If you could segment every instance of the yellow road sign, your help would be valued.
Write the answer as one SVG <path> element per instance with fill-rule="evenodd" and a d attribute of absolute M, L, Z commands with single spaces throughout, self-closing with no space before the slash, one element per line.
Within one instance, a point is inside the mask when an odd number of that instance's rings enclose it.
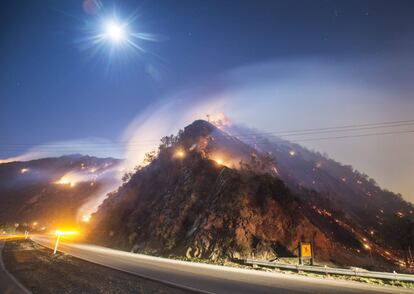
<path fill-rule="evenodd" d="M 311 244 L 309 243 L 302 243 L 301 246 L 301 256 L 304 257 L 312 257 Z"/>

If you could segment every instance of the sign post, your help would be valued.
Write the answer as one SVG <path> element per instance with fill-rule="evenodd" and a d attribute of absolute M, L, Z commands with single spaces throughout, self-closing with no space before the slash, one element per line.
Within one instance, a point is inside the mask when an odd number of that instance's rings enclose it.
<path fill-rule="evenodd" d="M 55 245 L 53 253 L 53 255 L 56 255 L 58 247 L 59 242 L 60 240 L 60 236 L 61 236 L 60 232 L 57 232 L 56 236 L 57 234 L 57 236 Z"/>
<path fill-rule="evenodd" d="M 314 262 L 313 249 L 312 243 L 308 242 L 299 242 L 299 264 L 302 265 L 304 259 L 309 259 L 311 260 L 311 264 L 312 266 Z"/>

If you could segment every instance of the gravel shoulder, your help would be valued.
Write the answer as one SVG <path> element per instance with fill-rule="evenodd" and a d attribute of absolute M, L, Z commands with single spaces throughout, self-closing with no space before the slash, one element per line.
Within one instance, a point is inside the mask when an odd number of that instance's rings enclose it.
<path fill-rule="evenodd" d="M 84 261 L 68 255 L 62 254 L 52 255 L 52 251 L 28 240 L 21 240 L 19 241 L 8 241 L 5 245 L 3 251 L 3 259 L 6 269 L 32 293 L 159 293 L 178 294 L 190 292 L 175 288 L 159 283 L 109 268 Z"/>

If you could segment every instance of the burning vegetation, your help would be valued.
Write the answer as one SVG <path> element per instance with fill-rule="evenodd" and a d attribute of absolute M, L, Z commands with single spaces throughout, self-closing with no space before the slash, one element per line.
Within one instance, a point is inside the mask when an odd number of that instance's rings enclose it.
<path fill-rule="evenodd" d="M 226 129 L 227 124 L 221 124 L 221 129 L 205 121 L 196 121 L 176 135 L 164 137 L 157 151 L 148 154 L 145 168 L 140 166 L 125 178 L 124 185 L 105 202 L 94 218 L 94 228 L 98 231 L 95 240 L 102 243 L 135 251 L 153 251 L 159 254 L 175 254 L 209 258 L 226 257 L 250 257 L 277 258 L 285 254 L 296 255 L 297 241 L 314 241 L 318 258 L 322 261 L 330 260 L 340 265 L 356 265 L 375 269 L 408 268 L 414 263 L 410 253 L 414 238 L 408 232 L 413 226 L 411 219 L 403 233 L 395 234 L 400 225 L 397 221 L 409 219 L 405 216 L 412 210 L 412 206 L 390 192 L 381 190 L 372 180 L 361 174 L 324 157 L 293 144 L 274 144 L 271 140 L 258 136 L 248 144 L 230 135 L 232 131 Z M 108 220 L 112 214 L 122 214 L 126 223 Z M 374 206 L 366 195 L 369 191 L 377 199 Z M 377 218 L 379 210 L 382 216 Z"/>
<path fill-rule="evenodd" d="M 11 226 L 20 231 L 42 232 L 62 224 L 69 225 L 88 220 L 90 215 L 85 213 L 85 219 L 78 215 L 83 205 L 98 195 L 108 181 L 106 174 L 118 164 L 120 160 L 110 159 L 102 159 L 93 157 L 76 155 L 70 155 L 57 158 L 48 158 L 24 162 L 11 162 L 0 165 L 0 226 Z"/>
<path fill-rule="evenodd" d="M 196 121 L 177 134 L 163 137 L 158 149 L 146 154 L 144 163 L 125 175 L 121 187 L 111 186 L 111 190 L 102 189 L 102 177 L 116 162 L 79 157 L 67 159 L 39 183 L 17 193 L 13 190 L 14 203 L 0 203 L 11 211 L 17 207 L 25 219 L 16 220 L 7 215 L 8 211 L 0 209 L 0 217 L 37 230 L 49 228 L 68 221 L 81 222 L 95 233 L 89 237 L 100 243 L 128 250 L 211 258 L 252 257 L 270 259 L 295 255 L 298 241 L 313 241 L 317 258 L 321 262 L 332 261 L 340 265 L 350 265 L 376 269 L 412 270 L 414 263 L 412 254 L 414 239 L 413 206 L 403 200 L 401 196 L 382 189 L 366 175 L 298 145 L 267 136 L 255 135 L 248 138 L 232 136 L 231 133 L 253 133 L 247 130 L 238 129 L 223 116 L 209 117 L 210 122 Z M 23 181 L 38 176 L 38 167 L 26 163 L 13 167 L 13 173 Z M 92 209 L 80 210 L 99 194 L 105 195 L 114 190 L 96 213 Z M 3 186 L 6 196 L 13 191 Z M 6 177 L 0 183 L 9 182 Z"/>

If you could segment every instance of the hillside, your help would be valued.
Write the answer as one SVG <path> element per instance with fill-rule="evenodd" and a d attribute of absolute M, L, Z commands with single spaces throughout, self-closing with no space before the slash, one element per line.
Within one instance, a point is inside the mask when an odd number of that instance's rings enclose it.
<path fill-rule="evenodd" d="M 404 261 L 399 241 L 385 244 L 386 229 L 376 231 L 375 237 L 366 238 L 367 224 L 359 221 L 365 218 L 356 210 L 349 214 L 347 210 L 342 211 L 329 194 L 294 183 L 296 179 L 290 174 L 295 171 L 278 163 L 278 157 L 247 144 L 204 121 L 195 121 L 176 136 L 164 137 L 157 157 L 151 156 L 149 165 L 136 171 L 129 180 L 107 199 L 92 218 L 93 241 L 126 250 L 151 252 L 164 255 L 185 255 L 195 257 L 214 258 L 256 257 L 269 259 L 281 256 L 294 256 L 299 240 L 314 241 L 318 260 L 344 265 L 355 265 L 374 268 L 391 268 Z M 395 228 L 395 224 L 390 221 L 383 225 Z M 405 208 L 408 204 L 400 199 L 400 207 Z"/>
<path fill-rule="evenodd" d="M 52 227 L 63 224 L 79 222 L 78 209 L 106 186 L 109 179 L 105 174 L 115 167 L 120 161 L 110 158 L 100 158 L 78 155 L 70 155 L 57 158 L 47 158 L 23 162 L 13 162 L 0 164 L 0 224 L 22 224 L 27 223 L 33 230 L 38 229 Z"/>
<path fill-rule="evenodd" d="M 332 210 L 340 211 L 346 222 L 361 233 L 361 238 L 377 244 L 394 248 L 398 255 L 406 255 L 401 251 L 407 250 L 408 246 L 401 246 L 401 239 L 411 239 L 411 243 L 414 242 L 414 236 L 410 229 L 402 230 L 408 223 L 413 222 L 414 216 L 414 208 L 413 204 L 404 200 L 401 195 L 382 189 L 372 178 L 348 165 L 344 165 L 317 152 L 311 151 L 297 144 L 275 137 L 265 137 L 260 135 L 248 140 L 244 138 L 240 140 L 245 140 L 247 145 L 251 145 L 261 152 L 270 155 L 278 170 L 278 175 L 293 191 L 313 190 L 324 197 L 303 198 L 303 200 L 316 205 L 322 205 L 325 200 L 329 201 Z M 254 132 L 245 128 L 232 127 L 227 131 L 236 133 L 245 132 Z"/>

